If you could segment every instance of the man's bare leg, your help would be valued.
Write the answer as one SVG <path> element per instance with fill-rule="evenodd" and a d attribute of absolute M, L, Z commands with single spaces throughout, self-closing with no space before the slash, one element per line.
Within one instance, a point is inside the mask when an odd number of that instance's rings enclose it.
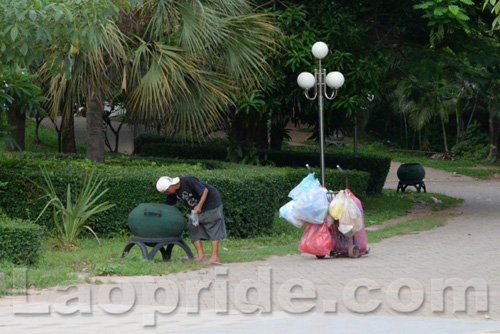
<path fill-rule="evenodd" d="M 213 240 L 211 241 L 212 247 L 212 253 L 211 257 L 208 261 L 212 263 L 216 263 L 216 264 L 220 263 L 218 255 L 218 252 L 219 240 Z"/>
<path fill-rule="evenodd" d="M 206 261 L 206 257 L 203 249 L 201 240 L 197 240 L 193 242 L 193 243 L 197 251 L 198 257 L 197 255 L 196 261 Z"/>

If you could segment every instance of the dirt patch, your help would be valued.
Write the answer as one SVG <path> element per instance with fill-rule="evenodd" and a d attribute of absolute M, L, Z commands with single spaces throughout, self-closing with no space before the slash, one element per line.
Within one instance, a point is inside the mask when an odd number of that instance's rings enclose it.
<path fill-rule="evenodd" d="M 308 131 L 307 132 L 308 126 L 304 125 L 300 125 L 300 124 L 296 126 L 292 123 L 289 123 L 286 128 L 287 132 L 290 137 L 289 142 L 288 140 L 287 144 L 295 146 L 307 146 L 304 142 L 309 139 L 309 138 L 312 134 L 312 132 Z"/>
<path fill-rule="evenodd" d="M 478 166 L 471 167 L 467 167 L 467 169 L 478 170 L 478 169 L 489 170 L 499 170 L 500 168 L 500 166 L 487 166 L 480 164 L 476 165 Z"/>

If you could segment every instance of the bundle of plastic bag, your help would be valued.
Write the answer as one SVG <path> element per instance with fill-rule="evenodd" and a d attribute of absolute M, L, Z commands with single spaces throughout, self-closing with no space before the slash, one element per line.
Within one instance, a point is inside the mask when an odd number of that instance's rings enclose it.
<path fill-rule="evenodd" d="M 342 189 L 332 200 L 329 204 L 329 212 L 332 217 L 336 220 L 339 220 L 339 218 L 345 204 L 345 201 L 346 197 L 345 193 Z"/>
<path fill-rule="evenodd" d="M 312 172 L 299 185 L 298 191 L 296 186 L 293 191 L 294 205 L 294 218 L 302 220 L 311 223 L 322 224 L 324 221 L 328 212 L 328 207 L 327 190 L 321 186 L 318 180 L 313 177 L 311 178 Z"/>
<path fill-rule="evenodd" d="M 295 201 L 293 200 L 282 206 L 279 210 L 279 216 L 285 219 L 292 224 L 298 228 L 301 228 L 305 223 L 305 222 L 301 220 L 294 217 L 294 205 Z"/>
<path fill-rule="evenodd" d="M 298 185 L 289 192 L 288 196 L 293 199 L 295 200 L 302 196 L 303 194 L 308 192 L 320 182 L 315 178 L 315 174 L 313 173 L 309 173 Z"/>
<path fill-rule="evenodd" d="M 339 231 L 347 236 L 351 236 L 355 234 L 360 231 L 363 226 L 363 217 L 362 212 L 353 199 L 350 192 L 345 195 L 344 205 L 339 217 Z"/>
<path fill-rule="evenodd" d="M 310 173 L 293 189 L 290 191 L 289 196 L 293 199 L 279 209 L 280 217 L 282 217 L 295 226 L 299 228 L 306 222 L 318 224 L 322 224 L 324 221 L 328 212 L 328 207 L 327 190 L 321 186 L 318 180 L 314 177 L 314 173 Z"/>

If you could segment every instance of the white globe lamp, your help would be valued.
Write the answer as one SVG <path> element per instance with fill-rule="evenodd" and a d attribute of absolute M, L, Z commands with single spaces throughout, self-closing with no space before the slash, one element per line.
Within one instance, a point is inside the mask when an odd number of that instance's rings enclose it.
<path fill-rule="evenodd" d="M 316 80 L 313 74 L 312 74 L 308 72 L 303 72 L 298 76 L 297 81 L 298 85 L 302 88 L 307 90 L 311 88 L 316 84 Z"/>
<path fill-rule="evenodd" d="M 327 85 L 331 88 L 335 89 L 339 89 L 343 85 L 345 80 L 343 74 L 337 71 L 332 72 L 328 73 L 325 80 Z"/>
<path fill-rule="evenodd" d="M 316 42 L 312 47 L 312 52 L 314 56 L 318 59 L 322 59 L 327 56 L 329 49 L 328 51 L 328 46 L 323 42 Z"/>

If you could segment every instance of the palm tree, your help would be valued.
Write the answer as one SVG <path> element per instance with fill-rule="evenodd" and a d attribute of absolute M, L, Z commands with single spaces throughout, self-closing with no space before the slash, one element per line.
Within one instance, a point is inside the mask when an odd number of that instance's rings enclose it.
<path fill-rule="evenodd" d="M 123 7 L 120 14 L 123 19 L 118 29 L 116 17 L 99 12 L 104 19 L 86 22 L 87 12 L 101 10 L 104 6 L 89 9 L 79 8 L 85 12 L 78 15 L 82 19 L 80 31 L 91 30 L 79 38 L 72 37 L 70 52 L 64 43 L 54 45 L 47 53 L 46 61 L 39 71 L 43 80 L 50 83 L 46 94 L 51 99 L 50 110 L 53 115 L 59 113 L 63 115 L 63 123 L 71 123 L 73 103 L 86 100 L 88 133 L 87 156 L 91 161 L 104 162 L 104 140 L 102 128 L 102 114 L 104 102 L 112 92 L 123 88 L 127 91 L 126 108 L 134 119 L 149 124 L 153 124 L 167 131 L 174 131 L 190 135 L 206 135 L 221 126 L 225 121 L 224 112 L 231 101 L 227 94 L 244 85 L 258 85 L 261 76 L 268 69 L 264 57 L 274 46 L 273 36 L 278 30 L 271 24 L 272 16 L 268 14 L 254 14 L 248 4 L 242 0 L 202 1 L 149 0 L 131 9 Z M 69 58 L 61 67 L 60 59 Z M 100 0 L 101 5 L 110 1 Z"/>
<path fill-rule="evenodd" d="M 274 35 L 278 32 L 273 24 L 271 15 L 252 13 L 252 9 L 245 0 L 203 1 L 148 0 L 129 14 L 128 18 L 140 17 L 142 22 L 147 22 L 135 34 L 130 31 L 124 31 L 130 38 L 129 64 L 127 67 L 128 89 L 127 109 L 131 111 L 134 117 L 144 122 L 155 124 L 166 132 L 178 132 L 189 135 L 205 135 L 219 128 L 226 120 L 224 113 L 231 102 L 228 94 L 242 87 L 252 85 L 259 85 L 261 78 L 268 69 L 265 56 L 274 48 Z"/>
<path fill-rule="evenodd" d="M 424 126 L 430 122 L 433 118 L 438 117 L 441 122 L 442 133 L 445 152 L 449 152 L 446 130 L 445 124 L 448 122 L 449 114 L 455 112 L 458 99 L 458 95 L 453 93 L 455 85 L 444 80 L 420 80 L 413 75 L 409 75 L 408 78 L 402 79 L 399 83 L 393 94 L 394 98 L 393 106 L 402 114 L 405 119 L 405 126 L 407 122 L 415 130 L 419 132 L 419 141 L 421 141 L 420 136 L 420 132 Z M 407 136 L 407 131 L 405 127 L 406 136 Z"/>
<path fill-rule="evenodd" d="M 45 60 L 39 71 L 41 82 L 49 82 L 46 86 L 46 95 L 50 101 L 48 105 L 50 114 L 54 117 L 61 114 L 62 120 L 63 136 L 73 129 L 73 112 L 75 103 L 80 106 L 86 100 L 87 110 L 87 158 L 96 162 L 104 162 L 103 111 L 104 100 L 117 88 L 113 83 L 119 81 L 117 73 L 121 73 L 126 59 L 125 46 L 125 36 L 120 32 L 114 20 L 116 17 L 101 12 L 107 8 L 102 4 L 86 11 L 80 7 L 80 28 L 87 33 L 75 35 L 69 49 L 67 43 L 67 39 L 62 38 L 60 43 L 53 43 L 46 53 Z M 70 152 L 75 150 L 74 139 L 66 144 L 62 151 Z M 86 19 L 94 13 L 105 18 L 96 22 Z M 66 60 L 61 65 L 61 59 Z M 102 1 L 105 5 L 107 0 Z"/>

